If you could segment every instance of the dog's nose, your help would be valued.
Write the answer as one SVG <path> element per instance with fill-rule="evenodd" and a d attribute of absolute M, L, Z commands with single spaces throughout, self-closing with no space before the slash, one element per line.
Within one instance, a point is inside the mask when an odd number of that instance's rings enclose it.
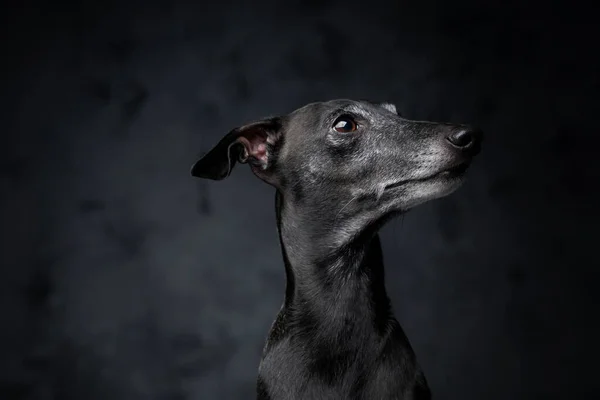
<path fill-rule="evenodd" d="M 482 131 L 476 128 L 463 128 L 447 136 L 448 142 L 454 147 L 458 149 L 467 153 L 472 156 L 476 155 L 480 150 L 480 145 L 482 137 Z"/>

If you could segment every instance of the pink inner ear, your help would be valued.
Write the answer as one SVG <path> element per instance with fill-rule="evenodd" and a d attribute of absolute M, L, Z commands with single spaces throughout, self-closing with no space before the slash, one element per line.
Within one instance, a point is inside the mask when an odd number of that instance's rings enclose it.
<path fill-rule="evenodd" d="M 267 159 L 267 148 L 265 144 L 263 143 L 259 143 L 253 152 L 253 155 L 258 159 L 266 163 Z"/>
<path fill-rule="evenodd" d="M 266 136 L 259 133 L 255 133 L 253 132 L 240 137 L 238 140 L 240 142 L 244 145 L 246 152 L 247 156 L 255 158 L 263 164 L 267 165 L 267 155 Z"/>

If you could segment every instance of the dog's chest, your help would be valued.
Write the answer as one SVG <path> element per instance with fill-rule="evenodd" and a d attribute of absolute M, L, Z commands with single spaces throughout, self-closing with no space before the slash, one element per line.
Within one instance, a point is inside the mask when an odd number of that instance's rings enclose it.
<path fill-rule="evenodd" d="M 349 359 L 344 355 L 330 355 L 320 359 L 302 352 L 292 344 L 288 338 L 284 338 L 270 349 L 264 357 L 259 368 L 259 375 L 263 385 L 271 400 L 284 399 L 342 399 L 346 400 L 397 399 L 407 400 L 417 398 L 411 395 L 415 383 L 412 375 L 415 370 L 391 367 L 389 363 L 375 364 L 366 360 Z"/>

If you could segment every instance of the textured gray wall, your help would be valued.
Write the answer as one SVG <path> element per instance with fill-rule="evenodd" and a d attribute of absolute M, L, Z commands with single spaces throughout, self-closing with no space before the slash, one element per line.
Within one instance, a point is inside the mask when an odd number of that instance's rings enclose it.
<path fill-rule="evenodd" d="M 407 118 L 478 123 L 487 134 L 483 152 L 470 171 L 470 180 L 456 194 L 423 206 L 386 226 L 382 232 L 388 288 L 396 313 L 413 345 L 437 399 L 583 399 L 600 389 L 591 355 L 598 350 L 591 340 L 597 337 L 594 280 L 596 266 L 598 161 L 592 138 L 597 135 L 598 62 L 589 44 L 594 28 L 583 20 L 586 11 L 573 6 L 537 9 L 508 4 L 475 8 L 475 2 L 370 2 L 364 6 L 315 0 L 303 2 L 184 4 L 193 2 L 127 2 L 94 6 L 22 5 L 3 14 L 4 87 L 1 93 L 3 129 L 0 164 L 2 254 L 0 282 L 0 397 L 8 399 L 252 399 L 259 355 L 267 332 L 284 296 L 284 273 L 275 229 L 273 191 L 240 165 L 228 180 L 217 183 L 201 183 L 188 176 L 191 163 L 233 127 L 264 116 L 288 112 L 308 102 L 343 97 L 393 101 Z"/>

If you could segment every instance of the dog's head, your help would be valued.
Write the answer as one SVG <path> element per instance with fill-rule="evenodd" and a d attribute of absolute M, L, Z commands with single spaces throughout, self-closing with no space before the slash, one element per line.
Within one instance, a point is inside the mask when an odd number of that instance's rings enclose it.
<path fill-rule="evenodd" d="M 336 100 L 309 104 L 287 115 L 254 122 L 232 130 L 209 152 L 192 167 L 192 176 L 217 180 L 228 176 L 236 162 L 249 163 L 255 175 L 278 189 L 286 201 L 294 204 L 296 208 L 315 213 L 314 218 L 326 223 L 337 221 L 353 221 L 352 225 L 363 225 L 396 211 L 404 211 L 426 201 L 448 195 L 459 187 L 463 181 L 466 170 L 474 156 L 479 152 L 482 135 L 479 130 L 460 125 L 409 120 L 399 116 L 394 105 L 386 103 L 378 104 L 365 101 Z"/>

